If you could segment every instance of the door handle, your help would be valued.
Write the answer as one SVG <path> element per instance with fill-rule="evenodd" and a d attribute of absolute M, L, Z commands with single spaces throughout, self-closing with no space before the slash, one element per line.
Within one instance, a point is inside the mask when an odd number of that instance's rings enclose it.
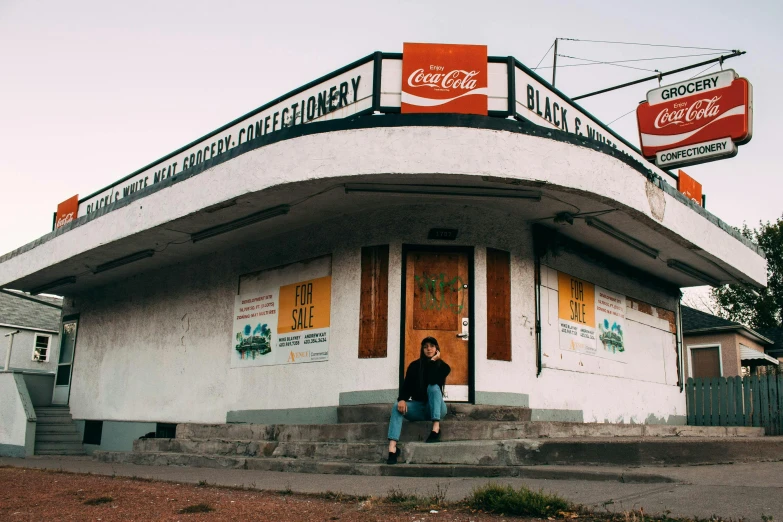
<path fill-rule="evenodd" d="M 456 337 L 460 338 L 464 340 L 468 340 L 469 336 L 469 334 L 465 333 L 461 334 L 456 334 Z"/>

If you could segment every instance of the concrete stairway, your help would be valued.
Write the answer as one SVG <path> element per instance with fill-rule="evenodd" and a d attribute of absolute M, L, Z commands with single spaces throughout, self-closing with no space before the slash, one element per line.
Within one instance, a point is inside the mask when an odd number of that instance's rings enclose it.
<path fill-rule="evenodd" d="M 403 427 L 400 462 L 393 466 L 386 465 L 387 447 L 386 434 L 390 405 L 342 406 L 338 411 L 339 424 L 317 425 L 190 424 L 179 424 L 175 439 L 145 439 L 135 441 L 133 452 L 96 452 L 94 456 L 104 461 L 156 465 L 178 465 L 319 473 L 416 476 L 530 476 L 530 465 L 609 465 L 622 466 L 704 464 L 735 461 L 783 460 L 783 438 L 764 437 L 762 428 L 565 423 L 561 422 L 531 422 L 529 409 L 464 405 L 450 405 L 450 412 L 442 424 L 442 438 L 439 444 L 422 443 L 429 432 L 430 423 L 406 423 Z"/>
<path fill-rule="evenodd" d="M 36 418 L 37 416 L 35 443 L 34 451 L 36 455 L 86 455 L 82 442 L 82 437 L 78 431 L 70 413 L 69 406 L 35 407 Z"/>

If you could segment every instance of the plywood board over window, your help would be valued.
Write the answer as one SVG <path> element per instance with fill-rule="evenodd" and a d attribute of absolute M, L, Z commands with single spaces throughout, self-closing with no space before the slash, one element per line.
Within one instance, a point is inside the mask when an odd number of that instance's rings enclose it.
<path fill-rule="evenodd" d="M 359 358 L 381 358 L 387 356 L 388 312 L 388 288 L 389 246 L 384 244 L 379 246 L 363 247 L 361 251 L 361 287 L 360 310 L 359 347 Z"/>
<path fill-rule="evenodd" d="M 506 251 L 488 248 L 487 255 L 487 358 L 491 360 L 511 361 L 511 300 L 510 253 Z"/>

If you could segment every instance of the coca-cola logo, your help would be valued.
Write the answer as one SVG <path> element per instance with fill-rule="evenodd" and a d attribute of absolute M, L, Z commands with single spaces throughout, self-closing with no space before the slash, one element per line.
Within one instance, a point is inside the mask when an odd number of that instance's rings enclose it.
<path fill-rule="evenodd" d="M 55 228 L 59 228 L 72 221 L 75 219 L 75 212 L 68 212 L 70 213 L 66 214 L 57 220 L 55 224 Z"/>
<path fill-rule="evenodd" d="M 654 123 L 655 128 L 660 129 L 672 125 L 683 125 L 693 123 L 703 119 L 715 117 L 720 113 L 720 107 L 717 103 L 721 98 L 721 96 L 715 96 L 711 98 L 705 98 L 694 102 L 688 107 L 688 102 L 679 103 L 675 103 L 672 109 L 664 108 L 656 117 Z"/>
<path fill-rule="evenodd" d="M 477 81 L 475 77 L 479 75 L 479 71 L 475 70 L 453 70 L 449 72 L 444 72 L 445 67 L 437 66 L 430 66 L 429 72 L 422 68 L 417 69 L 410 74 L 407 80 L 407 85 L 413 88 L 424 87 L 429 87 L 439 90 L 461 89 L 462 90 L 474 90 L 477 86 Z"/>

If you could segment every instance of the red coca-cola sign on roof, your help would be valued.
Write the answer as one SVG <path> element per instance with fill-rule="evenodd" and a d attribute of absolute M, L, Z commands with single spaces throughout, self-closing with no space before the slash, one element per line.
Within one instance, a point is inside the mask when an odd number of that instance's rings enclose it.
<path fill-rule="evenodd" d="M 483 45 L 460 45 L 438 44 L 404 43 L 403 51 L 401 113 L 454 113 L 487 115 L 488 103 L 487 47 Z"/>
<path fill-rule="evenodd" d="M 733 70 L 727 70 L 650 91 L 645 102 L 637 106 L 637 117 L 641 148 L 644 156 L 655 159 L 658 165 L 670 167 L 703 162 L 735 154 L 737 145 L 748 143 L 752 134 L 752 87 L 746 79 L 738 77 Z"/>

